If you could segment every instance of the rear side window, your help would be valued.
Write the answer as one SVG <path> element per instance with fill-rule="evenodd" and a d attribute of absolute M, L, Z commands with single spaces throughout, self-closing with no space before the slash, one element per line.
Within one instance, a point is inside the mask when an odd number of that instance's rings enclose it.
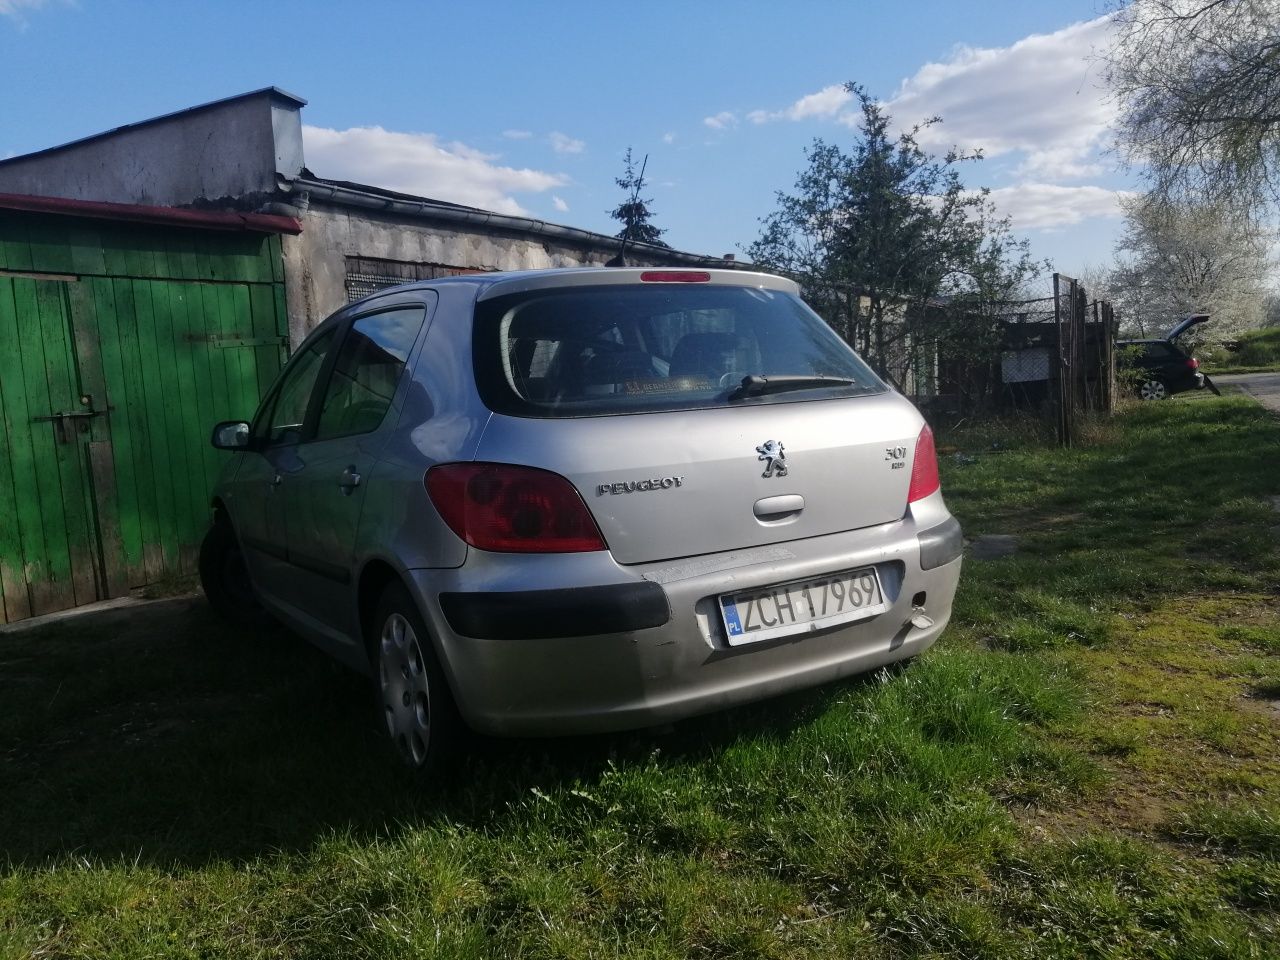
<path fill-rule="evenodd" d="M 783 292 L 742 287 L 652 284 L 572 287 L 515 294 L 477 303 L 474 342 L 477 381 L 487 406 L 499 413 L 547 418 L 609 415 L 726 406 L 732 391 L 749 375 L 835 378 L 853 383 L 810 387 L 736 401 L 754 404 L 802 401 L 883 392 L 885 386 L 836 334 L 796 296 Z"/>
<path fill-rule="evenodd" d="M 423 307 L 409 307 L 363 316 L 355 321 L 343 342 L 322 400 L 315 437 L 320 440 L 371 432 L 380 425 L 391 403 L 402 372 L 425 316 Z"/>

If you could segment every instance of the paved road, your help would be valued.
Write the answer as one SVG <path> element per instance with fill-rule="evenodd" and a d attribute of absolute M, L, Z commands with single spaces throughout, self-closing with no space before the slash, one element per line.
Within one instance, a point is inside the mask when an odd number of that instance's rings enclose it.
<path fill-rule="evenodd" d="M 1211 376 L 1212 382 L 1225 392 L 1229 392 L 1228 388 L 1237 389 L 1251 395 L 1264 405 L 1276 413 L 1280 413 L 1280 371 L 1269 373 L 1245 374 Z"/>

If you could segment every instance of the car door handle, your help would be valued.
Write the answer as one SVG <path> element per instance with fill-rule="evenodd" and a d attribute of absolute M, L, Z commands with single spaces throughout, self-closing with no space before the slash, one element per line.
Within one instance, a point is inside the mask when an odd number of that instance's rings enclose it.
<path fill-rule="evenodd" d="M 349 495 L 362 483 L 362 477 L 360 473 L 356 471 L 355 466 L 348 466 L 339 477 L 338 485 L 345 495 Z"/>
<path fill-rule="evenodd" d="M 805 503 L 803 497 L 799 495 L 782 495 L 761 499 L 754 504 L 753 511 L 758 520 L 768 522 L 792 518 L 798 515 L 804 508 Z"/>
<path fill-rule="evenodd" d="M 282 477 L 279 473 L 275 473 L 272 478 L 268 481 L 270 486 L 274 488 L 279 486 L 282 482 Z"/>

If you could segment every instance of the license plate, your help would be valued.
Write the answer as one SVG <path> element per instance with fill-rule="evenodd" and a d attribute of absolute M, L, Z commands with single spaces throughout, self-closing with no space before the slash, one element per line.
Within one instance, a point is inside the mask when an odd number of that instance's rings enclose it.
<path fill-rule="evenodd" d="M 874 616 L 888 609 L 875 567 L 868 568 L 721 596 L 719 602 L 729 644 L 735 646 L 778 637 L 809 632 Z"/>

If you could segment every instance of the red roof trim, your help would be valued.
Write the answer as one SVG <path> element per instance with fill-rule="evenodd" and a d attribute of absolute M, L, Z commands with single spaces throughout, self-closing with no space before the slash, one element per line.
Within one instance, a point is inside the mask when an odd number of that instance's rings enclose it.
<path fill-rule="evenodd" d="M 64 198 L 0 193 L 0 209 L 65 215 L 130 222 L 189 227 L 199 229 L 295 234 L 301 233 L 302 225 L 296 218 L 278 215 L 125 204 Z"/>

